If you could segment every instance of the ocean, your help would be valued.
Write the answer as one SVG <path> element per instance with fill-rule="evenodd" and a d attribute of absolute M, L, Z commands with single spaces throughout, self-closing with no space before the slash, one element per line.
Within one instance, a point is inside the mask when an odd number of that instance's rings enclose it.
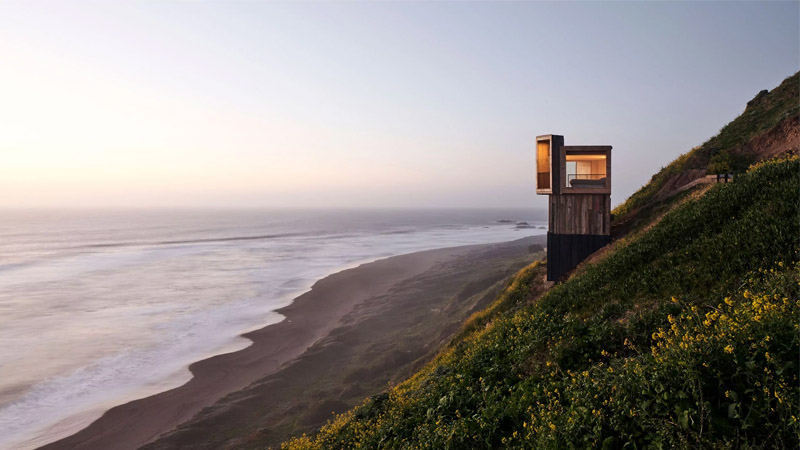
<path fill-rule="evenodd" d="M 214 355 L 237 350 L 250 345 L 240 334 L 283 320 L 274 310 L 287 305 L 319 279 L 343 269 L 385 257 L 434 248 L 507 241 L 545 233 L 545 211 L 496 209 L 490 210 L 268 210 L 239 211 L 213 210 L 49 211 L 0 211 L 0 449 L 29 449 L 62 438 L 86 426 L 111 407 L 181 385 L 190 379 L 188 364 Z M 502 219 L 529 222 L 535 228 L 518 228 Z"/>

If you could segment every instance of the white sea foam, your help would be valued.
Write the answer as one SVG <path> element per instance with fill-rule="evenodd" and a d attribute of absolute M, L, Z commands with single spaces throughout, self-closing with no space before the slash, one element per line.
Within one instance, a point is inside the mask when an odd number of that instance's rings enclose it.
<path fill-rule="evenodd" d="M 0 309 L 0 448 L 28 449 L 64 437 L 88 425 L 110 407 L 183 384 L 190 378 L 188 364 L 213 355 L 243 348 L 249 344 L 240 334 L 283 319 L 273 310 L 284 306 L 323 276 L 366 261 L 426 249 L 510 240 L 544 232 L 535 229 L 515 230 L 513 225 L 497 224 L 494 220 L 509 217 L 502 212 L 399 213 L 387 219 L 387 214 L 328 213 L 320 215 L 297 213 L 265 213 L 264 217 L 252 212 L 239 214 L 178 216 L 140 218 L 122 213 L 55 219 L 26 216 L 0 223 Z M 19 234 L 20 228 L 38 231 Z M 530 215 L 513 217 L 530 221 Z"/>

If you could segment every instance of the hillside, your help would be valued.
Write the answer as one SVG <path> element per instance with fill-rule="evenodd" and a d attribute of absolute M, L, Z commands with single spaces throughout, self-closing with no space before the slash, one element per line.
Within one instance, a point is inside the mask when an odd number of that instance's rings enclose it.
<path fill-rule="evenodd" d="M 800 306 L 800 228 L 797 199 L 800 188 L 800 162 L 797 157 L 798 74 L 768 93 L 760 93 L 740 116 L 709 141 L 674 161 L 615 211 L 617 235 L 630 234 L 576 274 L 542 295 L 542 268 L 538 262 L 522 270 L 493 305 L 474 316 L 436 358 L 408 380 L 332 420 L 316 434 L 284 443 L 283 449 L 397 448 L 462 449 L 483 448 L 671 448 L 680 447 L 739 448 L 785 448 L 798 443 L 798 370 Z M 674 189 L 714 168 L 740 173 L 735 182 L 678 194 Z M 748 163 L 777 157 L 746 169 Z"/>
<path fill-rule="evenodd" d="M 701 145 L 682 155 L 653 176 L 650 181 L 633 194 L 613 211 L 615 218 L 612 228 L 612 236 L 620 237 L 651 222 L 655 216 L 669 208 L 680 188 L 707 174 L 728 173 L 742 173 L 752 164 L 781 155 L 796 154 L 800 151 L 800 72 L 786 79 L 772 91 L 762 90 L 748 103 L 742 114 L 721 129 L 719 133 Z"/>

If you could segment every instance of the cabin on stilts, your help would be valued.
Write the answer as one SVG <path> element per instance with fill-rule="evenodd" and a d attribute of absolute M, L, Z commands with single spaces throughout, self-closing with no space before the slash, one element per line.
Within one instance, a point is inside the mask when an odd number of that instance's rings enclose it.
<path fill-rule="evenodd" d="M 557 281 L 592 253 L 610 242 L 611 146 L 564 146 L 564 136 L 554 135 L 543 135 L 536 138 L 537 195 L 548 195 L 549 223 L 547 237 L 547 280 Z"/>

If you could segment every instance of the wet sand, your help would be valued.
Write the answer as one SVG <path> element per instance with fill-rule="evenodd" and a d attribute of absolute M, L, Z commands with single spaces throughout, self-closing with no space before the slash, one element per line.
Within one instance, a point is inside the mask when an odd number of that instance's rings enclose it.
<path fill-rule="evenodd" d="M 298 361 L 309 361 L 304 356 L 344 325 L 376 316 L 390 324 L 395 318 L 385 316 L 391 313 L 392 292 L 400 285 L 413 285 L 415 292 L 425 294 L 424 278 L 433 284 L 426 289 L 442 288 L 442 275 L 457 275 L 471 267 L 474 273 L 480 262 L 493 261 L 498 264 L 486 265 L 486 271 L 492 271 L 488 279 L 497 282 L 524 263 L 525 255 L 531 255 L 531 244 L 543 240 L 538 237 L 508 243 L 448 248 L 397 256 L 369 263 L 331 275 L 315 283 L 310 291 L 296 298 L 292 304 L 278 311 L 287 317 L 284 321 L 244 335 L 254 343 L 241 351 L 216 356 L 190 365 L 192 379 L 180 387 L 115 407 L 84 429 L 73 435 L 42 447 L 42 449 L 91 449 L 102 450 L 135 449 L 157 440 L 150 448 L 219 448 L 221 444 L 213 439 L 207 439 L 202 435 L 207 432 L 214 436 L 213 424 L 224 424 L 228 418 L 241 416 L 242 410 L 227 404 L 236 401 L 237 395 L 262 383 L 266 377 L 297 369 Z M 360 338 L 368 342 L 393 327 L 375 327 Z M 463 290 L 462 281 L 454 281 L 444 289 L 454 295 Z M 352 405 L 340 402 L 324 404 L 324 408 L 342 409 Z M 363 308 L 370 300 L 380 299 L 380 308 Z M 206 424 L 200 429 L 191 423 L 204 420 Z M 299 415 L 307 414 L 302 408 L 293 410 Z M 316 422 L 327 419 L 329 409 Z M 318 371 L 323 367 L 308 367 L 309 371 Z M 517 261 L 512 265 L 502 265 L 507 261 Z M 232 394 L 233 400 L 221 401 Z M 432 271 L 440 276 L 430 278 Z M 208 424 L 209 414 L 215 418 Z M 425 344 L 427 354 L 432 350 Z M 352 392 L 355 397 L 362 392 Z M 230 411 L 239 411 L 231 416 Z"/>

